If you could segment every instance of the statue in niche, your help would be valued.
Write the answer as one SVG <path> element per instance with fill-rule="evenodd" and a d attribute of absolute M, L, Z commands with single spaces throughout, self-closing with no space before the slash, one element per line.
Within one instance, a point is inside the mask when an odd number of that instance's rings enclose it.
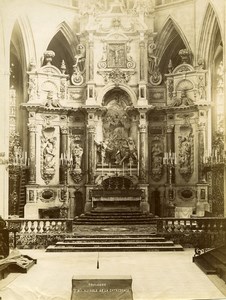
<path fill-rule="evenodd" d="M 157 169 L 160 167 L 161 167 L 162 163 L 163 152 L 159 144 L 160 143 L 154 143 L 151 150 L 152 158 L 152 168 Z"/>
<path fill-rule="evenodd" d="M 74 169 L 77 170 L 81 170 L 81 165 L 83 153 L 83 148 L 77 143 L 73 143 L 72 147 L 71 148 L 71 152 L 73 163 Z"/>
<path fill-rule="evenodd" d="M 180 139 L 181 147 L 180 155 L 179 158 L 179 162 L 180 168 L 189 168 L 191 163 L 191 145 L 188 139 L 188 137 L 184 137 Z"/>
<path fill-rule="evenodd" d="M 55 170 L 55 159 L 54 161 L 55 155 L 55 146 L 56 138 L 52 138 L 52 137 L 50 138 L 46 138 L 45 143 L 45 145 L 43 151 L 43 158 L 44 170 L 46 170 L 48 172 L 54 172 Z"/>
<path fill-rule="evenodd" d="M 151 150 L 151 175 L 153 180 L 157 181 L 161 179 L 163 167 L 163 146 L 159 141 L 155 141 L 152 145 Z"/>

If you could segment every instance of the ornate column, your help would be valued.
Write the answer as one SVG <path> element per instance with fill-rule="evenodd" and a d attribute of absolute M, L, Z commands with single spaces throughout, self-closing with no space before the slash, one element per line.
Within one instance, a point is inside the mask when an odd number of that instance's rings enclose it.
<path fill-rule="evenodd" d="M 36 125 L 34 124 L 28 124 L 29 136 L 29 174 L 29 184 L 35 184 L 36 182 Z"/>
<path fill-rule="evenodd" d="M 94 77 L 94 74 L 93 69 L 94 71 L 93 64 L 94 64 L 93 59 L 93 35 L 91 32 L 89 35 L 89 81 L 93 81 Z"/>
<path fill-rule="evenodd" d="M 94 182 L 94 159 L 95 155 L 94 150 L 95 152 L 94 141 L 95 129 L 94 125 L 89 125 L 87 126 L 88 132 L 88 184 L 93 184 Z"/>
<path fill-rule="evenodd" d="M 167 152 L 174 152 L 174 132 L 173 134 L 174 125 L 168 125 L 166 129 L 167 137 Z"/>
<path fill-rule="evenodd" d="M 139 134 L 140 138 L 139 161 L 139 177 L 141 182 L 146 182 L 146 152 L 145 154 L 146 146 L 146 140 L 147 126 L 143 124 L 141 125 L 139 125 Z"/>
<path fill-rule="evenodd" d="M 148 201 L 148 194 L 147 173 L 147 124 L 146 115 L 147 109 L 139 109 L 140 111 L 140 123 L 138 129 L 139 127 L 139 151 L 138 156 L 139 162 L 138 160 L 139 170 L 139 186 L 140 188 L 143 192 L 143 194 L 140 206 L 143 213 L 148 213 L 150 209 Z"/>
<path fill-rule="evenodd" d="M 205 123 L 199 123 L 198 128 L 198 147 L 197 151 L 198 163 L 198 181 L 201 182 L 205 182 L 205 177 L 203 168 L 203 164 L 206 163 L 203 161 L 205 157 L 205 145 L 206 147 L 205 138 Z"/>
<path fill-rule="evenodd" d="M 139 44 L 140 50 L 140 81 L 144 81 L 145 79 L 144 65 L 144 61 L 145 57 L 144 56 L 144 51 L 145 43 L 142 39 Z M 143 35 L 142 36 L 143 38 Z"/>
<path fill-rule="evenodd" d="M 68 127 L 64 126 L 61 126 L 61 131 L 60 148 L 60 156 L 63 157 L 69 153 L 67 153 L 68 149 Z M 60 183 L 63 184 L 64 184 L 66 180 L 65 176 L 67 176 L 67 175 L 63 169 L 63 168 L 62 164 L 60 167 L 60 175 L 59 173 Z"/>

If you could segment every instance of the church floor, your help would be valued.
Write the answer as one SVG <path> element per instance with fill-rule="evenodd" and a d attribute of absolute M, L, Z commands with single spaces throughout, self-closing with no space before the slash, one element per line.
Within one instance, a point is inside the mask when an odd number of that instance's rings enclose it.
<path fill-rule="evenodd" d="M 99 256 L 99 269 L 97 269 L 97 253 L 47 253 L 43 250 L 21 250 L 21 254 L 25 254 L 37 259 L 37 264 L 30 269 L 27 274 L 9 274 L 8 277 L 0 281 L 0 295 L 3 300 L 70 300 L 72 280 L 73 275 L 131 275 L 133 282 L 132 286 L 133 290 L 134 300 L 171 299 L 169 300 L 198 299 L 226 299 L 226 289 L 224 284 L 218 282 L 218 286 L 221 290 L 217 288 L 210 276 L 208 278 L 192 261 L 192 257 L 194 253 L 194 249 L 185 249 L 185 251 L 179 252 L 102 252 Z"/>

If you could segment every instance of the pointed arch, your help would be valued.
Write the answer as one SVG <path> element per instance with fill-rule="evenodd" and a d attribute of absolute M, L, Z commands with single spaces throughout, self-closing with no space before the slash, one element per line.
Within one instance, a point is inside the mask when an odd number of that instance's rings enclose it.
<path fill-rule="evenodd" d="M 68 45 L 69 45 L 73 56 L 75 56 L 77 51 L 76 48 L 79 42 L 77 37 L 74 33 L 72 29 L 66 21 L 61 22 L 57 28 L 57 29 L 56 33 L 60 31 L 63 35 L 67 41 Z"/>
<path fill-rule="evenodd" d="M 26 69 L 27 70 L 31 61 L 35 61 L 35 63 L 37 63 L 37 59 L 35 47 L 34 39 L 32 31 L 30 24 L 30 22 L 27 16 L 20 16 L 17 21 L 18 27 L 20 28 L 22 40 L 23 42 L 24 60 L 25 58 L 24 65 L 24 66 Z"/>
<path fill-rule="evenodd" d="M 180 49 L 187 48 L 191 53 L 191 49 L 189 44 L 183 32 L 179 26 L 173 19 L 170 15 L 164 25 L 157 39 L 156 44 L 157 45 L 156 52 L 156 56 L 158 57 L 159 61 L 159 65 L 160 69 L 163 74 L 167 73 L 167 68 L 170 58 L 173 62 L 173 66 L 176 67 L 181 62 L 180 58 L 178 54 Z"/>
<path fill-rule="evenodd" d="M 78 44 L 78 40 L 76 36 L 73 32 L 70 26 L 64 21 L 64 22 L 60 23 L 56 30 L 55 34 L 50 41 L 47 47 L 47 50 L 51 50 L 55 52 L 55 56 L 53 59 L 53 65 L 54 65 L 59 68 L 61 67 L 62 60 L 64 60 L 67 68 L 67 72 L 72 75 L 73 71 L 74 57 L 76 54 L 77 49 L 76 48 Z"/>
<path fill-rule="evenodd" d="M 206 11 L 202 24 L 199 41 L 198 52 L 198 58 L 203 58 L 207 66 L 210 66 L 213 60 L 214 56 L 216 52 L 216 48 L 218 48 L 222 42 L 222 35 L 217 16 L 214 9 L 210 3 L 209 3 L 206 9 Z"/>

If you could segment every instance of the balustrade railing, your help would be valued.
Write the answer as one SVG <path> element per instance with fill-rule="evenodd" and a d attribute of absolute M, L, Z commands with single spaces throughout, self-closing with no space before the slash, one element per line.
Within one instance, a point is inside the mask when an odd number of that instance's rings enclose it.
<path fill-rule="evenodd" d="M 183 218 L 185 219 L 177 218 L 158 218 L 157 221 L 157 232 L 168 233 L 179 232 L 183 233 L 184 232 L 215 232 L 226 231 L 226 218 L 205 217 L 199 218 L 194 218 L 196 217 L 192 218 Z"/>
<path fill-rule="evenodd" d="M 30 219 L 8 219 L 7 221 L 6 219 L 8 229 L 13 232 L 24 233 L 46 234 L 56 233 L 68 233 L 72 232 L 73 219 L 36 219 L 38 220 Z"/>

